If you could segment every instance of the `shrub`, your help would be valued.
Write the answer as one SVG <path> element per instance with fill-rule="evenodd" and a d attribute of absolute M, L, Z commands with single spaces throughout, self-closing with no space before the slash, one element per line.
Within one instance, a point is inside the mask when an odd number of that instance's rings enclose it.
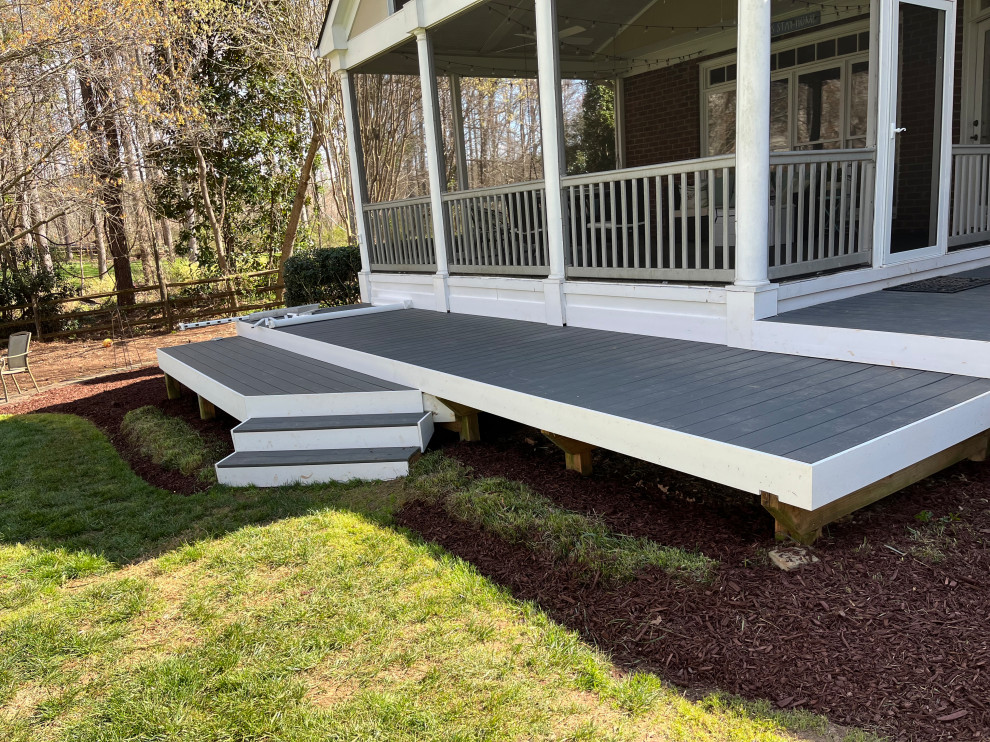
<path fill-rule="evenodd" d="M 330 248 L 317 248 L 298 253 L 286 262 L 284 271 L 285 299 L 287 306 L 318 303 L 325 306 L 337 306 L 359 302 L 360 298 L 357 276 L 361 264 L 359 251 L 356 245 Z"/>

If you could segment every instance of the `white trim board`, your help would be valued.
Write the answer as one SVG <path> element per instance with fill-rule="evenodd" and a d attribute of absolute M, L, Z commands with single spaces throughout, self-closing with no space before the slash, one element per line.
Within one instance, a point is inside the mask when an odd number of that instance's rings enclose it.
<path fill-rule="evenodd" d="M 752 324 L 752 349 L 885 366 L 916 369 L 984 378 L 990 378 L 990 342 L 975 340 L 794 323 L 758 321 Z"/>
<path fill-rule="evenodd" d="M 949 275 L 990 265 L 990 246 L 964 249 L 937 257 L 903 262 L 881 268 L 864 268 L 860 270 L 845 271 L 826 276 L 780 283 L 778 290 L 778 311 L 781 313 L 872 292 L 892 286 L 933 277 Z"/>
<path fill-rule="evenodd" d="M 159 367 L 167 374 L 192 391 L 242 422 L 253 417 L 302 416 L 341 414 L 383 414 L 407 412 L 424 412 L 422 394 L 416 389 L 404 390 L 385 390 L 362 392 L 283 395 L 243 395 L 158 349 Z"/>
<path fill-rule="evenodd" d="M 990 427 L 990 392 L 813 464 L 745 448 L 551 400 L 348 348 L 302 337 L 284 331 L 238 327 L 238 331 L 254 340 L 319 359 L 333 358 L 337 364 L 393 382 L 414 386 L 428 393 L 542 429 L 546 429 L 602 447 L 755 494 L 764 491 L 777 495 L 782 502 L 807 509 L 821 506 L 887 476 Z"/>

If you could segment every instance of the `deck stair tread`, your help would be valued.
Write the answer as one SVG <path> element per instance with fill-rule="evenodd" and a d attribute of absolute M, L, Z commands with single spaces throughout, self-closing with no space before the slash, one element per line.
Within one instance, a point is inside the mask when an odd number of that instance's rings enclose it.
<path fill-rule="evenodd" d="M 325 430 L 413 426 L 417 425 L 426 413 L 422 412 L 406 413 L 349 415 L 294 416 L 250 418 L 236 427 L 236 433 L 248 433 Z"/>
<path fill-rule="evenodd" d="M 418 447 L 388 447 L 382 448 L 332 449 L 269 451 L 237 451 L 216 464 L 218 468 L 275 467 L 282 466 L 309 466 L 345 464 L 393 462 L 406 462 L 421 451 Z"/>

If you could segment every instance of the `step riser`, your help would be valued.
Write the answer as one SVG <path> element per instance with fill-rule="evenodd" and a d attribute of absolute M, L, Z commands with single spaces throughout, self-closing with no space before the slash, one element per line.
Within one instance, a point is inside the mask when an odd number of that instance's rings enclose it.
<path fill-rule="evenodd" d="M 416 390 L 409 391 L 394 391 L 299 395 L 257 396 L 243 398 L 246 412 L 245 419 L 252 418 L 288 416 L 410 413 L 423 411 L 422 393 Z"/>
<path fill-rule="evenodd" d="M 402 426 L 400 427 L 359 428 L 320 430 L 273 431 L 241 433 L 234 431 L 232 435 L 236 451 L 297 450 L 311 450 L 341 448 L 374 448 L 415 446 L 422 449 L 424 445 L 419 426 Z"/>
<path fill-rule="evenodd" d="M 336 481 L 349 481 L 353 479 L 376 480 L 390 480 L 407 476 L 409 469 L 408 461 L 381 462 L 320 465 L 277 466 L 267 467 L 216 468 L 218 480 L 221 484 L 232 486 L 247 486 L 270 487 L 298 484 L 312 484 Z"/>

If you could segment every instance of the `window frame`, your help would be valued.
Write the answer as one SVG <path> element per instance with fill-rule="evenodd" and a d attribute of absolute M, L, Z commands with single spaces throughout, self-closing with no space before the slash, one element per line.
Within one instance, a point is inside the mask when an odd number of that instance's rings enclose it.
<path fill-rule="evenodd" d="M 806 150 L 811 148 L 817 143 L 797 144 L 798 78 L 803 74 L 839 67 L 842 91 L 840 104 L 841 134 L 840 139 L 820 140 L 821 144 L 838 142 L 840 148 L 847 149 L 854 142 L 862 142 L 862 146 L 866 146 L 866 135 L 854 137 L 850 135 L 852 66 L 863 62 L 870 63 L 870 51 L 866 50 L 801 64 L 796 64 L 783 70 L 774 70 L 771 74 L 771 81 L 788 80 L 788 149 L 775 151 L 795 151 L 796 146 Z M 728 54 L 699 63 L 700 87 L 700 135 L 702 156 L 709 156 L 709 117 L 708 94 L 737 90 L 738 75 L 731 81 L 711 85 L 709 72 L 713 69 L 735 64 L 737 54 Z M 804 34 L 772 46 L 773 54 L 854 34 L 869 31 L 869 21 L 859 21 L 836 28 Z"/>

